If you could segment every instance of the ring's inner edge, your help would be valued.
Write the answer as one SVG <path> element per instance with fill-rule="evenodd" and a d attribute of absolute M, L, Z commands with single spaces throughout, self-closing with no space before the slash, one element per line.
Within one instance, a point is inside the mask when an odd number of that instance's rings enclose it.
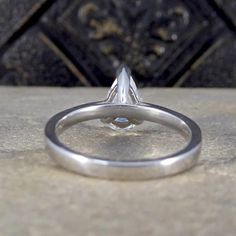
<path fill-rule="evenodd" d="M 85 107 L 75 110 L 68 114 L 63 117 L 63 118 L 59 120 L 56 126 L 56 134 L 59 135 L 67 129 L 72 126 L 80 122 L 109 117 L 113 118 L 121 116 L 130 119 L 135 119 L 144 120 L 160 124 L 168 127 L 173 129 L 177 131 L 188 141 L 190 140 L 192 136 L 191 131 L 187 124 L 179 118 L 165 111 L 154 108 L 141 105 L 123 105 L 105 104 L 97 110 L 95 106 L 91 106 Z"/>
<path fill-rule="evenodd" d="M 189 152 L 194 153 L 197 149 L 198 151 L 201 144 L 201 132 L 197 124 L 187 117 L 179 113 L 160 106 L 146 103 L 142 103 L 134 105 L 120 105 L 101 102 L 94 103 L 91 103 L 68 109 L 58 114 L 51 118 L 46 127 L 45 132 L 49 145 L 60 148 L 61 152 L 67 155 L 71 153 L 75 159 L 84 157 L 87 162 L 87 158 L 93 159 L 102 162 L 100 163 L 106 165 L 107 161 L 100 157 L 87 157 L 76 151 L 75 151 L 59 141 L 58 135 L 59 135 L 66 129 L 80 122 L 103 118 L 109 116 L 122 116 L 130 118 L 135 118 L 161 124 L 178 131 L 182 135 L 187 139 L 187 145 L 180 150 L 169 155 L 157 158 L 160 160 L 165 160 L 174 157 L 182 156 L 184 159 Z M 136 165 L 144 164 L 150 165 L 151 161 L 142 160 L 138 160 Z M 126 165 L 129 161 L 118 161 L 119 165 Z M 110 164 L 118 165 L 116 161 L 110 161 Z M 133 166 L 136 161 L 132 161 L 131 165 Z M 53 155 L 56 154 L 52 152 Z M 195 132 L 193 136 L 193 132 Z"/>

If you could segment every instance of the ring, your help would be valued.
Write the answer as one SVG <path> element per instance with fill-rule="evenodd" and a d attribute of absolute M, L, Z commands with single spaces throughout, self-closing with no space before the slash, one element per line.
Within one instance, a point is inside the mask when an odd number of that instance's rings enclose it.
<path fill-rule="evenodd" d="M 137 88 L 129 70 L 126 66 L 122 66 L 117 73 L 117 77 L 110 89 L 107 97 L 105 101 L 95 102 L 81 105 L 68 109 L 57 114 L 50 119 L 46 125 L 45 130 L 45 137 L 46 147 L 51 157 L 59 164 L 65 168 L 83 175 L 88 176 L 102 178 L 122 180 L 140 180 L 158 178 L 176 174 L 191 168 L 197 163 L 201 149 L 201 131 L 198 125 L 194 121 L 179 113 L 161 106 L 142 102 L 138 94 Z M 103 123 L 108 125 L 113 129 L 123 129 L 127 130 L 139 125 L 144 121 L 149 121 L 164 125 L 176 130 L 187 139 L 187 145 L 179 151 L 170 155 L 150 160 L 108 160 L 101 157 L 95 157 L 82 154 L 73 150 L 65 145 L 59 140 L 59 136 L 63 131 L 71 126 L 80 122 L 86 121 L 99 118 Z"/>

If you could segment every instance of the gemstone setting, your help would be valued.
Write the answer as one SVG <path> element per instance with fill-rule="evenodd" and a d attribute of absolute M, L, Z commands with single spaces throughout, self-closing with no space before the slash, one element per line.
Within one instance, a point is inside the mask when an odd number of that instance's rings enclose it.
<path fill-rule="evenodd" d="M 117 74 L 116 78 L 111 87 L 108 93 L 107 98 L 104 102 L 110 103 L 114 103 L 118 105 L 133 104 L 138 104 L 140 100 L 136 85 L 131 75 L 130 69 L 127 66 L 123 65 L 117 70 Z M 119 117 L 111 118 L 113 117 L 110 117 L 102 119 L 102 122 L 108 124 L 110 128 L 117 130 L 120 129 L 129 129 L 134 128 L 134 127 L 142 122 L 137 120 L 131 119 L 129 119 L 125 117 Z"/>

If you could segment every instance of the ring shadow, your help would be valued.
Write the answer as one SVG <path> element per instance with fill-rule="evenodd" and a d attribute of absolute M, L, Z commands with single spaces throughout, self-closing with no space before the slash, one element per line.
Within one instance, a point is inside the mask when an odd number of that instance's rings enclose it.
<path fill-rule="evenodd" d="M 178 151 L 186 145 L 185 139 L 180 134 L 173 130 L 164 126 L 155 124 L 150 122 L 145 122 L 140 126 L 135 127 L 131 130 L 113 130 L 105 125 L 95 121 L 90 121 L 84 122 L 75 125 L 66 130 L 60 137 L 60 141 L 70 148 L 84 155 L 109 160 L 132 160 L 155 159 Z"/>

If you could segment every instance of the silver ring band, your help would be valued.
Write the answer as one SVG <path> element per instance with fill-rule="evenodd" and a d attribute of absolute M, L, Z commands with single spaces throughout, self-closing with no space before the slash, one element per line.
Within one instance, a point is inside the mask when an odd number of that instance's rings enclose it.
<path fill-rule="evenodd" d="M 84 175 L 103 178 L 114 179 L 126 179 L 135 180 L 156 178 L 175 174 L 191 168 L 197 162 L 201 147 L 201 130 L 195 122 L 183 115 L 169 109 L 155 105 L 145 103 L 141 103 L 138 105 L 123 105 L 111 104 L 103 102 L 99 102 L 82 105 L 72 108 L 57 114 L 50 119 L 45 128 L 46 144 L 50 154 L 58 163 L 68 169 Z M 105 117 L 126 117 L 130 119 L 134 119 L 145 120 L 162 124 L 177 130 L 188 140 L 187 146 L 178 152 L 171 155 L 152 160 L 120 161 L 105 160 L 101 158 L 97 158 L 83 155 L 72 150 L 60 142 L 57 136 L 67 128 L 76 123 L 93 119 L 103 118 Z"/>
<path fill-rule="evenodd" d="M 175 174 L 190 168 L 197 162 L 201 148 L 201 130 L 195 122 L 181 114 L 163 107 L 151 104 L 140 102 L 140 98 L 138 94 L 136 85 L 129 71 L 126 67 L 122 67 L 118 74 L 117 78 L 111 87 L 105 101 L 86 104 L 71 108 L 60 113 L 52 117 L 48 122 L 45 129 L 46 146 L 51 156 L 62 166 L 68 169 L 84 175 L 103 178 L 114 179 L 125 179 L 136 180 L 156 178 Z M 72 150 L 59 141 L 58 137 L 64 130 L 73 125 L 80 122 L 86 121 L 100 118 L 102 122 L 109 125 L 112 129 L 130 129 L 137 125 L 141 124 L 144 120 L 165 125 L 178 131 L 187 139 L 188 143 L 185 148 L 171 155 L 151 160 L 126 160 L 120 161 L 106 160 L 99 157 L 87 156 L 81 153 L 76 152 Z"/>

